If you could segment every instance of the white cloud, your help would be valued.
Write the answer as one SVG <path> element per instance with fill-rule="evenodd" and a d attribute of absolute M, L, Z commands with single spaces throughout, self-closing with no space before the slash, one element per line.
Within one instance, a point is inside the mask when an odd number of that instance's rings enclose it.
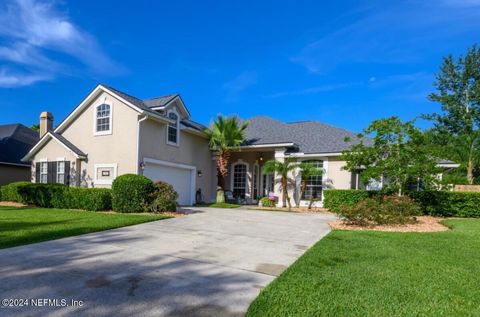
<path fill-rule="evenodd" d="M 5 69 L 0 69 L 0 87 L 7 88 L 27 86 L 37 82 L 43 81 L 47 81 L 52 79 L 51 75 L 45 74 L 36 74 L 14 73 L 10 72 Z"/>
<path fill-rule="evenodd" d="M 17 65 L 27 66 L 30 73 L 25 75 L 29 80 L 18 81 L 19 85 L 41 81 L 47 72 L 49 79 L 56 76 L 70 74 L 74 72 L 74 67 L 63 64 L 48 57 L 52 52 L 73 58 L 85 66 L 87 70 L 95 74 L 114 73 L 122 69 L 110 59 L 97 42 L 94 36 L 84 31 L 72 22 L 68 16 L 56 9 L 55 2 L 47 2 L 39 0 L 17 0 L 9 2 L 0 9 L 0 36 L 4 43 L 10 43 L 0 48 L 0 59 L 9 62 L 10 66 Z"/>
<path fill-rule="evenodd" d="M 480 11 L 473 8 L 479 4 L 480 0 L 443 0 L 441 4 L 433 1 L 411 1 L 389 2 L 381 1 L 373 2 L 362 11 L 362 17 L 340 28 L 319 35 L 317 39 L 304 46 L 290 61 L 304 66 L 311 73 L 325 74 L 340 65 L 346 65 L 372 63 L 383 64 L 401 64 L 419 61 L 428 57 L 433 52 L 450 52 L 449 42 L 456 39 L 463 34 L 474 36 L 480 26 Z"/>

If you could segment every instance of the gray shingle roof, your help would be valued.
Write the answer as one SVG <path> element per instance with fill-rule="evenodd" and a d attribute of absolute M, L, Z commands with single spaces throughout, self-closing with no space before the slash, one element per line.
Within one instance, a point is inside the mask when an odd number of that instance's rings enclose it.
<path fill-rule="evenodd" d="M 62 143 L 73 152 L 79 156 L 81 156 L 86 157 L 87 155 L 72 143 L 60 134 L 50 131 L 49 133 L 53 135 L 56 139 Z"/>
<path fill-rule="evenodd" d="M 174 98 L 178 96 L 178 94 L 175 94 L 158 97 L 142 100 L 109 86 L 102 84 L 103 86 L 112 91 L 124 99 L 141 109 L 148 112 L 158 114 L 156 115 L 160 114 L 150 108 L 162 106 L 166 104 Z"/>
<path fill-rule="evenodd" d="M 356 133 L 349 131 L 316 121 L 309 121 L 286 123 L 277 120 L 266 116 L 259 116 L 244 120 L 249 123 L 246 132 L 247 140 L 246 145 L 254 145 L 278 143 L 287 143 L 291 142 L 297 144 L 299 152 L 307 153 L 336 153 L 348 149 L 350 146 L 359 142 Z M 350 138 L 351 142 L 345 142 L 345 138 Z"/>
<path fill-rule="evenodd" d="M 201 131 L 203 132 L 206 128 L 207 127 L 203 125 L 194 121 L 190 120 L 183 119 L 185 120 L 181 120 L 181 124 L 182 124 L 187 127 L 192 128 L 196 130 Z"/>
<path fill-rule="evenodd" d="M 36 143 L 38 141 L 39 137 L 38 133 L 21 124 L 11 124 L 7 125 L 0 125 L 0 162 L 16 164 L 26 164 L 20 160 L 30 151 L 30 150 Z"/>
<path fill-rule="evenodd" d="M 169 95 L 146 99 L 143 100 L 143 102 L 147 107 L 151 108 L 158 107 L 162 107 L 169 103 L 171 101 L 176 97 L 179 95 L 177 94 L 173 94 Z"/>

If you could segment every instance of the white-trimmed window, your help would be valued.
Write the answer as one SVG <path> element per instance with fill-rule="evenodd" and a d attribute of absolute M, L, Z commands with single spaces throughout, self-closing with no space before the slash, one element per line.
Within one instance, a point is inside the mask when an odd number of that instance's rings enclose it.
<path fill-rule="evenodd" d="M 167 131 L 167 143 L 169 144 L 178 145 L 179 123 L 179 117 L 177 113 L 171 110 L 168 114 L 168 118 L 174 121 L 174 122 L 168 124 Z"/>
<path fill-rule="evenodd" d="M 47 183 L 48 181 L 48 162 L 40 162 L 40 180 L 39 178 L 40 183 Z"/>
<path fill-rule="evenodd" d="M 95 107 L 95 122 L 94 131 L 96 135 L 109 134 L 111 134 L 112 124 L 112 112 L 111 105 L 103 103 Z"/>
<path fill-rule="evenodd" d="M 302 200 L 307 200 L 316 199 L 321 200 L 322 196 L 323 182 L 323 178 L 322 174 L 317 176 L 311 176 L 307 181 L 305 191 Z M 318 169 L 321 170 L 323 169 L 323 161 L 321 160 L 311 160 L 307 161 L 304 161 L 304 163 L 307 163 L 312 165 Z"/>
<path fill-rule="evenodd" d="M 65 182 L 65 161 L 57 161 L 56 182 L 62 184 L 66 183 Z"/>
<path fill-rule="evenodd" d="M 233 167 L 233 193 L 234 197 L 236 197 L 245 198 L 247 189 L 247 164 L 243 163 L 236 163 Z"/>

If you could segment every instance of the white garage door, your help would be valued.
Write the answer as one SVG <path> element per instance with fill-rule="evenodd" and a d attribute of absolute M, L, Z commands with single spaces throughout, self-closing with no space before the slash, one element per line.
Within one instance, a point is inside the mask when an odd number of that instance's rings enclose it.
<path fill-rule="evenodd" d="M 163 181 L 171 184 L 179 195 L 177 202 L 181 205 L 191 205 L 193 202 L 192 188 L 195 189 L 192 178 L 192 169 L 182 168 L 177 167 L 169 166 L 146 162 L 145 164 L 144 175 L 154 181 Z"/>

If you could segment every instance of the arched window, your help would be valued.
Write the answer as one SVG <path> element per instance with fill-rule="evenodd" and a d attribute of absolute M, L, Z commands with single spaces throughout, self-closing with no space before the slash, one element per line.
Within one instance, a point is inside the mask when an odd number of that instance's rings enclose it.
<path fill-rule="evenodd" d="M 323 186 L 322 181 L 323 175 L 318 175 L 320 176 L 312 176 L 307 180 L 306 187 L 302 200 L 321 199 L 322 197 L 322 190 Z M 314 166 L 318 169 L 323 169 L 323 161 L 319 160 L 311 160 L 307 161 L 304 161 L 304 163 L 308 163 L 313 165 Z"/>
<path fill-rule="evenodd" d="M 179 120 L 178 115 L 174 112 L 172 111 L 168 113 L 168 118 L 174 121 L 173 123 L 169 123 L 168 126 L 167 137 L 167 141 L 168 143 L 178 145 L 178 136 Z"/>
<path fill-rule="evenodd" d="M 101 104 L 96 107 L 95 118 L 95 133 L 98 134 L 106 134 L 111 132 L 111 106 L 107 104 Z"/>

